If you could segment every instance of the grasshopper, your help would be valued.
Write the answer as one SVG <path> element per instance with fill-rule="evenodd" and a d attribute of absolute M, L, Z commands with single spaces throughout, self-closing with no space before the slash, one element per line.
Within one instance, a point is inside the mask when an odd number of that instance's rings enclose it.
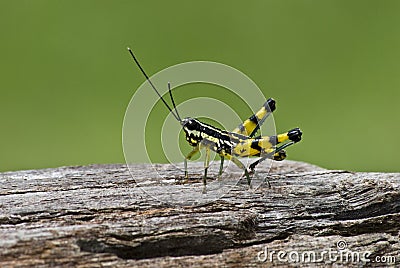
<path fill-rule="evenodd" d="M 255 136 L 260 127 L 267 118 L 276 108 L 276 101 L 271 98 L 267 100 L 258 112 L 254 114 L 232 131 L 223 130 L 202 122 L 194 118 L 188 117 L 181 119 L 174 101 L 171 90 L 170 83 L 168 83 L 168 91 L 173 106 L 173 110 L 161 95 L 143 68 L 130 48 L 127 48 L 134 61 L 150 85 L 169 111 L 180 124 L 184 132 L 187 141 L 194 149 L 185 157 L 184 161 L 185 179 L 188 180 L 187 162 L 202 149 L 205 149 L 205 156 L 203 182 L 203 192 L 206 192 L 207 176 L 210 160 L 210 152 L 214 150 L 220 157 L 221 161 L 218 175 L 221 176 L 223 172 L 224 159 L 227 159 L 231 161 L 241 169 L 243 170 L 249 186 L 251 187 L 251 180 L 250 175 L 253 175 L 256 166 L 266 159 L 272 159 L 278 161 L 284 160 L 287 155 L 284 149 L 300 141 L 302 137 L 302 132 L 298 127 L 281 134 L 269 136 Z M 247 167 L 237 158 L 242 157 L 250 157 L 249 156 L 261 157 Z"/>

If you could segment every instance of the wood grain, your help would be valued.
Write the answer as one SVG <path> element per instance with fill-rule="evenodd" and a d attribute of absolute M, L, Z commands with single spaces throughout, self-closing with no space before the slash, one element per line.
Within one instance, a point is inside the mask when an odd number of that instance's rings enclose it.
<path fill-rule="evenodd" d="M 195 203 L 191 206 L 174 203 L 166 204 L 162 202 L 172 193 L 185 202 L 192 198 L 184 191 L 185 187 L 193 187 L 201 193 L 202 185 L 200 179 L 195 179 L 185 184 L 181 184 L 182 171 L 172 165 L 156 165 L 142 164 L 130 165 L 131 174 L 125 165 L 110 164 L 21 171 L 0 173 L 0 267 L 51 267 L 58 266 L 93 267 L 138 266 L 142 267 L 179 266 L 209 267 L 266 266 L 320 267 L 345 265 L 354 267 L 367 266 L 381 267 L 387 265 L 394 267 L 400 265 L 400 173 L 366 173 L 324 169 L 305 163 L 290 161 L 274 162 L 271 169 L 260 167 L 258 173 L 267 177 L 272 187 L 263 182 L 257 189 L 249 190 L 244 180 L 231 186 L 227 194 L 215 201 Z M 334 261 L 327 259 L 310 264 L 305 261 L 297 263 L 288 261 L 289 254 L 313 251 L 318 254 L 329 249 L 339 252 L 338 243 L 346 248 L 347 252 L 367 253 L 370 262 Z M 224 176 L 225 180 L 240 178 L 241 171 L 233 168 L 228 170 Z M 192 177 L 200 178 L 202 164 L 191 164 Z M 397 263 L 385 264 L 374 262 L 381 257 L 394 256 Z M 286 252 L 286 260 L 277 260 L 278 251 Z M 135 181 L 146 182 L 136 186 Z M 264 262 L 266 249 L 269 254 Z"/>

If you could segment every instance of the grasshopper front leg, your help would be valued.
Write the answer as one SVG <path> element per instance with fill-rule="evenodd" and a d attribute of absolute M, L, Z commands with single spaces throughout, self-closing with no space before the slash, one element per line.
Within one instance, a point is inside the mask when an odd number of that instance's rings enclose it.
<path fill-rule="evenodd" d="M 198 144 L 197 146 L 195 146 L 193 150 L 185 157 L 184 162 L 185 179 L 187 180 L 188 179 L 187 162 L 189 160 L 197 153 L 198 153 L 200 148 L 199 148 Z"/>
<path fill-rule="evenodd" d="M 224 156 L 220 156 L 221 161 L 220 162 L 220 166 L 218 175 L 219 179 L 222 175 L 223 171 L 224 160 Z"/>

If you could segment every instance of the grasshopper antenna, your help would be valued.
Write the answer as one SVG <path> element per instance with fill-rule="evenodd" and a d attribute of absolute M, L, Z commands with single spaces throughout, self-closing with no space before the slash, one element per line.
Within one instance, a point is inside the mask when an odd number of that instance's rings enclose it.
<path fill-rule="evenodd" d="M 168 82 L 168 89 L 171 101 L 172 101 L 173 107 L 177 116 L 180 119 L 178 120 L 182 122 L 181 118 L 178 112 L 177 108 L 175 104 L 174 99 L 172 95 L 171 86 L 170 82 Z"/>
<path fill-rule="evenodd" d="M 163 102 L 167 108 L 176 119 L 180 122 L 181 122 L 179 115 L 176 115 L 171 108 L 166 102 L 154 85 L 151 81 L 149 77 L 144 70 L 135 56 L 131 49 L 129 47 L 127 48 L 132 57 L 136 64 L 139 68 L 142 73 L 153 89 L 157 94 L 159 97 Z M 175 108 L 175 103 L 174 106 Z"/>

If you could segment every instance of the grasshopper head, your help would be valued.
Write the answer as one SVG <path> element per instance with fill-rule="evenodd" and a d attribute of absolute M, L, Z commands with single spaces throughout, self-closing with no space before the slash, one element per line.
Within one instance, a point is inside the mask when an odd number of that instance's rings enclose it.
<path fill-rule="evenodd" d="M 200 136 L 199 127 L 200 129 L 200 124 L 198 120 L 193 118 L 188 117 L 181 120 L 181 124 L 183 129 L 185 133 L 186 139 L 189 143 L 190 145 L 195 146 L 202 140 L 202 137 Z"/>

